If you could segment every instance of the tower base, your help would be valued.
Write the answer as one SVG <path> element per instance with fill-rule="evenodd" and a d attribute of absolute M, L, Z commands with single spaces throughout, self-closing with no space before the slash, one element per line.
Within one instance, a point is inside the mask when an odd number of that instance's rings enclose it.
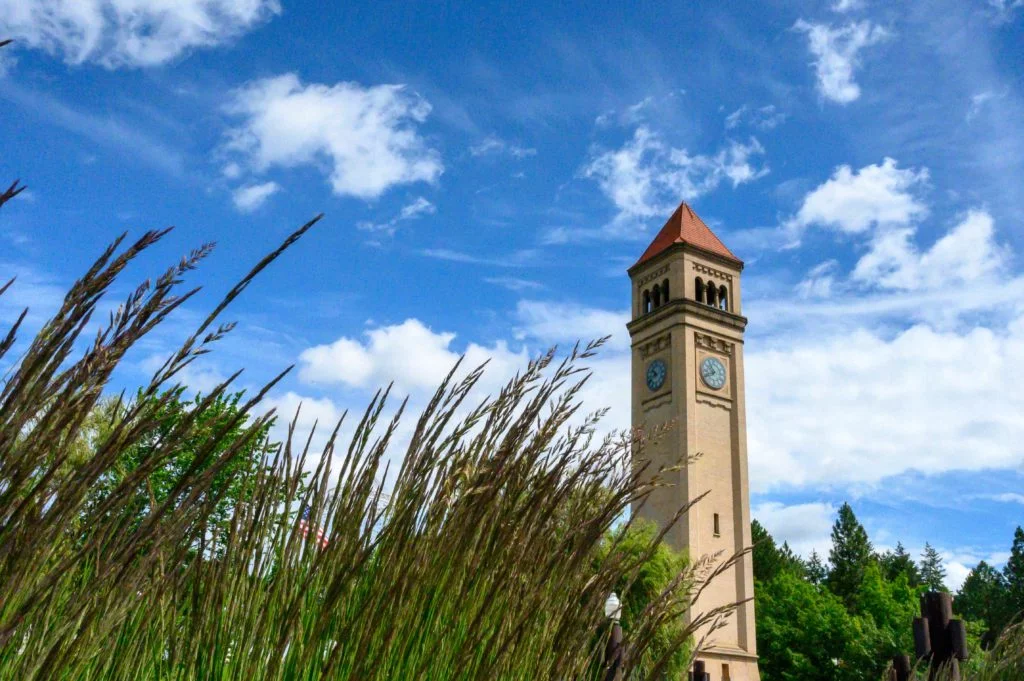
<path fill-rule="evenodd" d="M 757 664 L 757 656 L 738 649 L 715 647 L 700 651 L 695 658 L 704 661 L 706 670 L 713 681 L 760 681 L 760 676 Z"/>

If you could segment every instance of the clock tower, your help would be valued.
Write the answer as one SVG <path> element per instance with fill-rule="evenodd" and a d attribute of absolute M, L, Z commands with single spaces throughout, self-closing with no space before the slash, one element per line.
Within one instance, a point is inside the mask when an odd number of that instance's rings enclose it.
<path fill-rule="evenodd" d="M 665 537 L 671 546 L 687 550 L 691 559 L 713 555 L 716 561 L 723 561 L 751 544 L 744 398 L 743 335 L 747 320 L 742 316 L 740 276 L 744 265 L 685 203 L 681 204 L 629 272 L 632 288 L 632 315 L 628 326 L 632 349 L 632 423 L 641 430 L 664 429 L 645 446 L 642 454 L 652 474 L 660 468 L 680 467 L 667 475 L 670 485 L 658 488 L 637 512 L 664 527 L 682 505 L 706 492 L 707 496 L 688 511 Z M 693 608 L 699 614 L 723 605 L 744 601 L 721 627 L 710 633 L 698 656 L 714 680 L 758 681 L 751 556 L 747 554 L 708 585 Z"/>

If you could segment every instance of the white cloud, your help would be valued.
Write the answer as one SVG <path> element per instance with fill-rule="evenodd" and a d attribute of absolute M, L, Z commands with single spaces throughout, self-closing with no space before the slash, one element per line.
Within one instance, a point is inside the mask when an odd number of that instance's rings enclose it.
<path fill-rule="evenodd" d="M 725 125 L 726 129 L 732 129 L 738 126 L 741 122 L 745 113 L 747 112 L 748 108 L 745 104 L 727 116 L 725 120 Z"/>
<path fill-rule="evenodd" d="M 629 348 L 629 338 L 625 326 L 629 319 L 629 311 L 614 311 L 585 307 L 577 304 L 522 300 L 518 304 L 516 310 L 517 323 L 515 329 L 516 337 L 534 339 L 546 344 L 586 342 L 611 335 L 607 349 L 621 351 Z"/>
<path fill-rule="evenodd" d="M 483 280 L 488 283 L 502 287 L 514 292 L 533 291 L 544 289 L 544 285 L 536 281 L 510 277 L 488 277 Z"/>
<path fill-rule="evenodd" d="M 900 169 L 893 158 L 885 158 L 882 164 L 871 164 L 854 172 L 848 164 L 837 167 L 831 178 L 806 195 L 797 213 L 785 226 L 794 233 L 813 225 L 834 228 L 847 233 L 863 233 L 874 227 L 892 225 L 905 225 L 927 215 L 927 206 L 912 193 L 928 181 L 928 170 Z"/>
<path fill-rule="evenodd" d="M 727 116 L 725 120 L 725 126 L 727 130 L 735 128 L 745 123 L 764 131 L 771 130 L 784 122 L 787 117 L 785 113 L 777 111 L 775 105 L 768 105 L 753 109 L 744 105 Z"/>
<path fill-rule="evenodd" d="M 805 278 L 797 286 L 797 293 L 802 298 L 827 298 L 831 296 L 835 282 L 835 276 L 839 263 L 833 259 L 819 264 L 810 270 Z"/>
<path fill-rule="evenodd" d="M 280 190 L 280 186 L 275 182 L 270 181 L 262 183 L 249 185 L 237 188 L 232 193 L 232 199 L 234 204 L 240 211 L 248 213 L 253 211 L 260 207 L 268 198 Z"/>
<path fill-rule="evenodd" d="M 793 26 L 797 30 L 807 33 L 810 51 L 814 58 L 818 90 L 826 98 L 836 103 L 847 104 L 858 99 L 861 93 L 860 88 L 854 80 L 854 71 L 859 65 L 858 53 L 863 49 L 889 38 L 891 34 L 884 28 L 868 21 L 854 22 L 837 28 L 824 24 L 810 23 L 801 19 Z"/>
<path fill-rule="evenodd" d="M 957 561 L 944 559 L 944 565 L 946 572 L 945 585 L 954 592 L 958 591 L 969 574 L 972 568 L 965 565 L 961 562 Z"/>
<path fill-rule="evenodd" d="M 1006 493 L 977 495 L 977 498 L 981 498 L 1004 503 L 1012 503 L 1024 505 L 1024 494 L 1008 492 Z"/>
<path fill-rule="evenodd" d="M 889 338 L 863 327 L 826 332 L 816 331 L 814 319 L 807 320 L 804 326 L 774 337 L 769 347 L 747 351 L 746 367 L 751 487 L 758 490 L 796 486 L 843 486 L 853 483 L 873 483 L 906 471 L 936 472 L 1009 468 L 1024 466 L 1024 426 L 1019 417 L 1024 405 L 1024 320 L 1021 316 L 1006 327 L 940 331 L 926 324 L 915 325 Z M 748 313 L 753 321 L 764 314 L 748 307 Z"/>
<path fill-rule="evenodd" d="M 864 0 L 837 0 L 832 4 L 831 8 L 834 12 L 841 13 L 862 9 L 865 5 Z"/>
<path fill-rule="evenodd" d="M 276 442 L 283 442 L 287 439 L 288 429 L 294 419 L 295 425 L 292 446 L 296 457 L 313 433 L 307 465 L 315 465 L 330 434 L 345 410 L 331 398 L 323 397 L 304 396 L 292 391 L 268 395 L 260 404 L 255 413 L 262 414 L 274 408 L 276 420 L 271 434 Z M 340 441 L 347 444 L 347 438 L 351 436 L 351 427 L 352 419 L 346 419 L 348 427 L 340 433 Z M 361 413 L 361 409 L 365 409 L 365 405 L 358 405 L 355 413 Z"/>
<path fill-rule="evenodd" d="M 331 343 L 308 348 L 300 354 L 300 379 L 308 383 L 345 385 L 358 388 L 377 387 L 393 381 L 400 392 L 431 392 L 437 388 L 462 354 L 466 356 L 464 367 L 473 368 L 490 359 L 490 364 L 482 386 L 485 390 L 500 385 L 517 370 L 526 365 L 528 356 L 525 350 L 513 352 L 503 340 L 488 348 L 474 343 L 469 343 L 461 354 L 450 347 L 456 336 L 449 332 L 434 332 L 417 319 L 409 319 L 400 324 L 376 328 L 365 333 L 366 340 L 342 337 Z"/>
<path fill-rule="evenodd" d="M 422 197 L 418 197 L 417 199 L 403 207 L 398 216 L 398 220 L 409 220 L 436 213 L 436 207 L 428 200 Z"/>
<path fill-rule="evenodd" d="M 985 90 L 971 96 L 970 103 L 965 119 L 969 123 L 976 117 L 991 103 L 1005 98 L 1008 93 L 1008 89 L 998 93 L 991 90 Z"/>
<path fill-rule="evenodd" d="M 647 112 L 657 103 L 654 95 L 649 95 L 641 100 L 620 110 L 610 109 L 595 117 L 595 127 L 606 128 L 614 125 L 627 126 L 632 126 L 642 123 L 647 117 Z M 683 90 L 669 92 L 664 98 L 670 100 L 678 95 L 685 94 Z"/>
<path fill-rule="evenodd" d="M 858 262 L 852 274 L 854 279 L 890 288 L 909 290 L 934 289 L 986 279 L 1000 272 L 1006 264 L 1008 252 L 994 242 L 994 225 L 992 217 L 984 210 L 976 209 L 968 212 L 962 221 L 924 252 L 920 254 L 910 240 L 914 233 L 912 228 L 904 228 L 881 232 L 875 237 L 869 251 Z"/>
<path fill-rule="evenodd" d="M 532 264 L 537 260 L 538 252 L 534 249 L 524 249 L 518 250 L 501 257 L 488 257 L 478 256 L 446 248 L 422 249 L 421 254 L 427 257 L 452 262 L 468 264 L 515 268 L 522 267 Z"/>
<path fill-rule="evenodd" d="M 642 125 L 635 131 L 634 136 L 619 149 L 602 152 L 594 157 L 581 171 L 584 176 L 594 180 L 619 211 L 616 223 L 629 223 L 638 219 L 669 215 L 680 199 L 692 200 L 713 190 L 725 179 L 732 181 L 734 187 L 764 176 L 769 171 L 763 164 L 758 167 L 752 159 L 764 155 L 764 148 L 752 137 L 747 144 L 731 141 L 713 156 L 691 155 L 684 149 L 674 148 L 666 144 L 658 134 Z"/>
<path fill-rule="evenodd" d="M 511 350 L 508 342 L 498 341 L 490 346 L 469 342 L 460 350 L 455 347 L 456 334 L 448 332 L 434 332 L 419 320 L 410 319 L 400 324 L 372 329 L 362 339 L 342 337 L 331 343 L 309 348 L 300 354 L 300 380 L 324 390 L 341 387 L 342 397 L 305 397 L 291 391 L 265 400 L 264 406 L 276 406 L 281 417 L 274 433 L 280 438 L 300 401 L 305 405 L 297 427 L 298 437 L 304 442 L 315 418 L 320 420 L 319 435 L 313 439 L 316 447 L 322 446 L 330 429 L 345 407 L 360 414 L 365 405 L 352 392 L 366 395 L 394 380 L 393 396 L 410 395 L 409 406 L 396 434 L 393 452 L 402 452 L 426 398 L 433 393 L 461 355 L 465 355 L 460 376 L 486 362 L 487 366 L 467 404 L 476 405 L 488 395 L 494 396 L 514 376 L 524 370 L 537 351 Z M 594 371 L 579 396 L 585 410 L 572 419 L 577 423 L 587 414 L 604 407 L 610 407 L 610 414 L 598 427 L 597 438 L 613 430 L 628 428 L 630 403 L 628 354 L 614 344 L 586 362 L 585 367 Z M 569 338 L 572 330 L 559 331 L 544 320 L 528 315 L 526 321 L 538 322 L 521 335 L 543 345 L 543 349 L 554 342 Z M 342 432 L 342 442 L 351 435 L 352 419 Z M 595 320 L 588 325 L 604 334 L 608 331 Z M 596 318 L 617 317 L 596 311 Z"/>
<path fill-rule="evenodd" d="M 609 341 L 586 365 L 593 372 L 580 394 L 584 412 L 588 413 L 607 408 L 608 412 L 596 431 L 598 437 L 613 432 L 620 432 L 630 428 L 631 415 L 630 374 L 631 370 L 629 340 L 625 325 L 629 318 L 628 311 L 618 311 L 587 307 L 571 303 L 526 300 L 518 303 L 515 314 L 514 333 L 517 338 L 545 347 L 556 345 L 566 351 L 578 341 L 584 343 L 610 335 Z"/>
<path fill-rule="evenodd" d="M 195 48 L 216 46 L 236 38 L 282 11 L 277 0 L 35 0 L 0 0 L 0 34 L 29 47 L 44 50 L 74 65 L 93 62 L 108 68 L 153 66 L 170 61 Z"/>
<path fill-rule="evenodd" d="M 972 547 L 949 550 L 945 549 L 938 549 L 941 558 L 947 574 L 944 584 L 954 592 L 958 591 L 969 573 L 982 559 L 991 566 L 997 567 L 1005 563 L 1009 557 L 1009 552 L 988 552 Z M 920 555 L 923 549 L 912 552 L 912 555 Z"/>
<path fill-rule="evenodd" d="M 1024 7 L 1024 0 L 988 0 L 988 4 L 994 11 L 994 19 L 999 23 L 1010 21 L 1013 17 L 1016 11 Z"/>
<path fill-rule="evenodd" d="M 760 522 L 778 543 L 787 542 L 792 550 L 806 558 L 813 551 L 817 551 L 823 560 L 827 560 L 828 552 L 831 546 L 831 529 L 836 511 L 834 506 L 824 503 L 805 503 L 790 505 L 770 501 L 755 505 L 751 510 L 751 516 Z"/>
<path fill-rule="evenodd" d="M 399 223 L 416 219 L 436 213 L 436 206 L 424 197 L 417 197 L 414 201 L 404 206 L 396 216 L 384 223 L 374 223 L 365 221 L 357 223 L 357 228 L 364 231 L 393 236 Z"/>
<path fill-rule="evenodd" d="M 733 140 L 729 142 L 728 146 L 717 155 L 716 159 L 721 171 L 732 183 L 734 188 L 743 183 L 753 181 L 769 173 L 767 167 L 755 168 L 750 161 L 753 156 L 764 155 L 765 150 L 756 139 L 750 138 L 749 143 L 745 145 Z"/>
<path fill-rule="evenodd" d="M 25 330 L 38 328 L 53 314 L 58 311 L 67 292 L 63 282 L 32 266 L 6 261 L 0 263 L 0 268 L 4 273 L 4 283 L 13 278 L 14 282 L 0 298 L 0 327 L 4 336 L 23 310 L 28 309 L 22 333 L 23 340 L 27 335 Z M 17 353 L 9 352 L 6 359 L 11 359 Z M 9 203 L 3 210 L 10 208 Z"/>
<path fill-rule="evenodd" d="M 536 155 L 536 149 L 532 148 L 526 148 L 506 141 L 495 136 L 488 136 L 478 144 L 470 147 L 469 152 L 474 156 L 482 156 L 491 154 L 496 155 L 508 155 L 518 159 Z"/>
<path fill-rule="evenodd" d="M 125 158 L 141 161 L 177 177 L 185 175 L 185 156 L 181 151 L 168 145 L 136 121 L 108 115 L 98 115 L 84 109 L 75 108 L 48 94 L 23 87 L 15 79 L 7 79 L 2 84 L 4 98 L 9 100 L 31 111 L 43 119 L 97 144 L 114 150 Z M 85 163 L 92 163 L 96 158 L 87 155 Z"/>
<path fill-rule="evenodd" d="M 427 118 L 431 108 L 426 101 L 399 85 L 382 85 L 367 87 L 349 81 L 331 85 L 302 83 L 294 72 L 279 76 L 250 82 L 232 93 L 226 112 L 242 118 L 241 123 L 228 131 L 225 152 L 238 154 L 254 170 L 263 171 L 273 167 L 317 166 L 326 161 L 330 167 L 329 181 L 335 194 L 373 200 L 394 185 L 423 181 L 434 183 L 444 170 L 439 153 L 428 147 L 416 127 Z"/>

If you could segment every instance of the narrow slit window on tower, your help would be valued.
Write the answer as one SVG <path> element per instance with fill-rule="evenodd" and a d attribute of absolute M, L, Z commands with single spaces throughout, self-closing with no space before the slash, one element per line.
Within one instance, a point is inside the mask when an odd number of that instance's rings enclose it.
<path fill-rule="evenodd" d="M 668 303 L 669 299 L 669 283 L 668 279 L 664 279 L 661 285 L 662 293 L 662 298 L 664 303 Z"/>
<path fill-rule="evenodd" d="M 718 513 L 713 513 L 713 530 L 716 537 L 720 536 L 720 517 Z"/>
<path fill-rule="evenodd" d="M 721 677 L 722 681 L 731 681 L 729 665 L 730 664 L 724 663 L 722 665 L 722 673 Z"/>
<path fill-rule="evenodd" d="M 695 281 L 695 299 L 699 302 L 704 302 L 705 290 L 705 286 L 703 280 L 698 276 Z"/>
<path fill-rule="evenodd" d="M 728 311 L 728 294 L 727 289 L 724 285 L 719 288 L 719 308 L 724 311 Z"/>

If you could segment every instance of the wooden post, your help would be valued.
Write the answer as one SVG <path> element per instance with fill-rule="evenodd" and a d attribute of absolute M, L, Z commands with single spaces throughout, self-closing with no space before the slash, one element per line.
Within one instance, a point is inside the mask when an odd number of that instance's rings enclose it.
<path fill-rule="evenodd" d="M 960 681 L 959 661 L 967 659 L 966 636 L 962 622 L 952 618 L 952 595 L 944 592 L 927 592 L 920 598 L 921 618 L 915 621 L 915 639 L 920 657 L 930 657 L 929 681 L 936 681 L 941 668 L 948 668 L 950 681 Z"/>
<path fill-rule="evenodd" d="M 911 663 L 909 655 L 895 655 L 892 661 L 892 681 L 911 681 Z"/>

